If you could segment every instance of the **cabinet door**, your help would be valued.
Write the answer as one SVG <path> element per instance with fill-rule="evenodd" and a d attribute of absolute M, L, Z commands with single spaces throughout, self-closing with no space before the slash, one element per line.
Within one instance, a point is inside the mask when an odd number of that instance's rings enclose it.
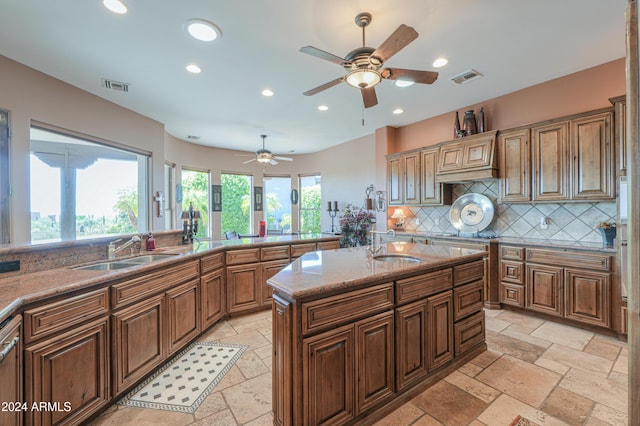
<path fill-rule="evenodd" d="M 228 308 L 229 313 L 239 312 L 255 308 L 260 306 L 261 266 L 258 262 L 253 264 L 231 266 L 227 268 L 226 279 L 227 282 Z"/>
<path fill-rule="evenodd" d="M 394 392 L 394 349 L 393 310 L 356 323 L 355 329 L 356 337 L 356 370 L 358 379 L 356 385 L 356 399 L 357 414 L 362 413 Z"/>
<path fill-rule="evenodd" d="M 404 173 L 403 186 L 403 204 L 408 205 L 412 205 L 419 204 L 420 200 L 420 153 L 414 153 L 406 154 L 402 156 Z"/>
<path fill-rule="evenodd" d="M 282 426 L 294 423 L 294 405 L 299 412 L 301 404 L 296 404 L 300 397 L 299 393 L 294 396 L 293 387 L 293 361 L 291 327 L 293 310 L 291 302 L 283 299 L 276 294 L 273 298 L 272 321 L 273 333 L 272 392 L 273 424 Z"/>
<path fill-rule="evenodd" d="M 615 188 L 612 164 L 613 151 L 612 140 L 612 113 L 608 112 L 585 117 L 571 121 L 571 139 L 572 199 L 615 199 Z"/>
<path fill-rule="evenodd" d="M 402 162 L 400 157 L 393 157 L 388 159 L 387 160 L 387 201 L 389 205 L 398 205 L 402 204 L 403 195 L 402 190 L 403 185 L 402 183 L 403 177 Z"/>
<path fill-rule="evenodd" d="M 166 358 L 167 351 L 165 295 L 162 294 L 112 314 L 113 342 L 114 395 L 120 393 L 150 372 Z"/>
<path fill-rule="evenodd" d="M 70 332 L 52 337 L 46 340 L 26 348 L 25 353 L 26 382 L 30 384 L 26 388 L 26 403 L 30 406 L 44 402 L 56 404 L 61 408 L 55 410 L 31 410 L 26 413 L 26 423 L 33 425 L 50 425 L 79 424 L 108 403 L 110 397 L 109 374 L 108 319 L 105 317 L 79 327 Z"/>
<path fill-rule="evenodd" d="M 494 153 L 494 144 L 495 140 L 492 138 L 483 138 L 476 141 L 466 141 L 463 145 L 463 155 L 462 168 L 465 169 L 477 168 L 490 166 L 492 162 L 492 158 Z"/>
<path fill-rule="evenodd" d="M 616 98 L 610 99 L 614 106 L 614 130 L 615 150 L 617 158 L 617 172 L 618 176 L 626 176 L 626 150 L 627 152 L 626 143 L 626 96 L 621 96 Z"/>
<path fill-rule="evenodd" d="M 563 269 L 560 267 L 541 265 L 529 265 L 527 267 L 527 277 L 526 286 L 527 290 L 526 301 L 526 308 L 536 311 L 558 316 L 563 316 L 563 310 L 562 302 L 563 296 Z"/>
<path fill-rule="evenodd" d="M 19 403 L 23 402 L 23 383 L 22 350 L 21 319 L 19 315 L 15 317 L 0 330 L 0 350 L 5 355 L 0 362 L 0 403 Z M 19 410 L 8 410 L 2 409 L 0 412 L 0 425 L 19 426 L 23 424 L 23 412 Z"/>
<path fill-rule="evenodd" d="M 524 129 L 502 133 L 498 137 L 499 149 L 500 197 L 502 202 L 525 202 L 530 201 L 531 197 L 530 188 L 531 184 L 530 169 L 531 169 L 530 160 L 529 129 Z"/>
<path fill-rule="evenodd" d="M 532 168 L 534 173 L 532 198 L 536 201 L 559 201 L 569 199 L 568 183 L 569 177 L 568 166 L 569 160 L 568 137 L 568 122 L 564 121 L 532 128 Z"/>
<path fill-rule="evenodd" d="M 586 323 L 607 327 L 610 325 L 610 274 L 570 269 L 565 269 L 565 277 L 566 317 Z"/>
<path fill-rule="evenodd" d="M 426 300 L 422 300 L 400 307 L 396 309 L 396 381 L 398 392 L 426 375 L 428 370 L 427 359 L 427 335 L 426 331 L 427 319 Z"/>
<path fill-rule="evenodd" d="M 431 205 L 449 205 L 451 202 L 451 186 L 447 184 L 436 183 L 436 178 L 438 162 L 439 148 L 434 148 L 421 151 L 420 177 L 420 204 Z"/>
<path fill-rule="evenodd" d="M 459 143 L 454 144 L 448 144 L 442 147 L 441 148 L 439 156 L 438 169 L 438 173 L 458 171 L 462 168 L 463 160 L 463 144 Z"/>
<path fill-rule="evenodd" d="M 279 261 L 263 262 L 261 265 L 262 271 L 261 275 L 260 298 L 261 304 L 267 304 L 271 303 L 273 290 L 266 285 L 267 280 L 271 278 L 289 264 L 289 260 L 277 260 Z"/>
<path fill-rule="evenodd" d="M 198 307 L 200 302 L 198 287 L 198 280 L 192 280 L 166 292 L 168 312 L 169 356 L 183 347 L 198 335 L 201 330 Z"/>
<path fill-rule="evenodd" d="M 303 391 L 304 423 L 306 425 L 339 424 L 345 423 L 354 417 L 354 385 L 355 379 L 354 356 L 354 325 L 347 325 L 303 340 L 303 374 L 304 380 Z"/>
<path fill-rule="evenodd" d="M 203 276 L 200 279 L 201 305 L 202 328 L 203 330 L 208 328 L 225 315 L 226 311 L 226 300 L 224 280 L 224 269 L 219 269 Z"/>
<path fill-rule="evenodd" d="M 427 298 L 427 342 L 428 366 L 430 371 L 450 361 L 453 357 L 454 353 L 452 323 L 453 303 L 452 290 Z"/>

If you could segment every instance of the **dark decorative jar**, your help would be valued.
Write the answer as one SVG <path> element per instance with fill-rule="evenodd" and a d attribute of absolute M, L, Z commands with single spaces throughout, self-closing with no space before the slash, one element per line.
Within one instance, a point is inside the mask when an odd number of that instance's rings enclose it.
<path fill-rule="evenodd" d="M 613 247 L 614 245 L 614 240 L 616 236 L 616 227 L 609 227 L 607 228 L 601 227 L 599 228 L 598 228 L 601 234 L 603 242 L 603 246 L 606 247 Z"/>
<path fill-rule="evenodd" d="M 463 123 L 463 129 L 467 136 L 472 135 L 477 133 L 476 118 L 473 109 L 465 112 Z"/>
<path fill-rule="evenodd" d="M 460 137 L 461 130 L 459 116 L 458 112 L 457 110 L 455 114 L 454 129 L 454 139 Z"/>
<path fill-rule="evenodd" d="M 484 133 L 486 130 L 485 114 L 483 108 L 484 107 L 481 107 L 477 118 L 477 132 L 480 133 Z"/>

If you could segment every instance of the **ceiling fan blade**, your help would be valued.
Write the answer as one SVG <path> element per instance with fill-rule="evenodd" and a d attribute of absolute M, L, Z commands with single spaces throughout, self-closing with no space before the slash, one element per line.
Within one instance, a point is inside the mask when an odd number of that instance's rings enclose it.
<path fill-rule="evenodd" d="M 383 64 L 385 62 L 390 58 L 418 37 L 418 33 L 413 28 L 403 24 L 401 24 L 371 55 L 371 57 L 376 57 L 380 59 Z"/>
<path fill-rule="evenodd" d="M 253 158 L 249 160 L 243 162 L 243 164 L 247 164 L 251 162 L 256 161 L 256 158 Z"/>
<path fill-rule="evenodd" d="M 377 96 L 375 90 L 374 86 L 365 89 L 361 89 L 361 91 L 365 108 L 369 108 L 374 106 L 378 104 Z"/>
<path fill-rule="evenodd" d="M 438 76 L 438 72 L 403 69 L 393 68 L 386 68 L 381 71 L 382 77 L 386 79 L 393 80 L 399 80 L 399 79 L 411 81 L 422 84 L 432 84 L 437 80 Z"/>
<path fill-rule="evenodd" d="M 273 158 L 278 160 L 285 161 L 293 161 L 293 159 L 288 157 L 286 157 L 274 156 Z"/>
<path fill-rule="evenodd" d="M 279 163 L 273 159 L 272 159 L 268 161 L 270 162 L 269 163 L 272 165 L 276 165 Z"/>
<path fill-rule="evenodd" d="M 312 56 L 332 62 L 341 66 L 346 63 L 349 63 L 345 59 L 338 56 L 322 50 L 311 46 L 306 46 L 301 48 L 300 47 L 300 52 L 308 54 Z"/>
<path fill-rule="evenodd" d="M 334 86 L 344 81 L 344 76 L 339 78 L 331 81 L 312 89 L 307 91 L 302 94 L 306 96 L 311 96 Z"/>

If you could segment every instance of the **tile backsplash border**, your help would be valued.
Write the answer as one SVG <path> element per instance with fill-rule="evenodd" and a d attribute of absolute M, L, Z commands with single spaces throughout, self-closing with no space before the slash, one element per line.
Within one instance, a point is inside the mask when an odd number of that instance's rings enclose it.
<path fill-rule="evenodd" d="M 498 237 L 507 237 L 595 243 L 603 242 L 596 225 L 601 222 L 616 222 L 617 208 L 615 202 L 530 203 L 498 204 L 499 183 L 497 179 L 484 181 L 454 184 L 452 190 L 454 200 L 467 193 L 479 193 L 485 195 L 494 203 L 495 209 L 494 221 L 479 235 L 494 235 Z M 421 207 L 417 206 L 388 206 L 388 218 L 398 207 L 402 208 L 406 216 L 404 228 L 407 233 L 449 233 L 457 235 L 457 231 L 451 224 L 449 217 L 450 206 Z M 548 218 L 548 229 L 540 229 L 540 219 L 544 217 Z M 388 219 L 388 226 L 392 227 L 393 220 Z"/>

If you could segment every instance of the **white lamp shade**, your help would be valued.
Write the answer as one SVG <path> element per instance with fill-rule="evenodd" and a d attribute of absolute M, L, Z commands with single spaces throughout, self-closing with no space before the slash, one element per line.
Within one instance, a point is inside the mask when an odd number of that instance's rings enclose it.
<path fill-rule="evenodd" d="M 391 217 L 391 218 L 398 219 L 403 219 L 406 217 L 402 209 L 396 209 Z"/>

